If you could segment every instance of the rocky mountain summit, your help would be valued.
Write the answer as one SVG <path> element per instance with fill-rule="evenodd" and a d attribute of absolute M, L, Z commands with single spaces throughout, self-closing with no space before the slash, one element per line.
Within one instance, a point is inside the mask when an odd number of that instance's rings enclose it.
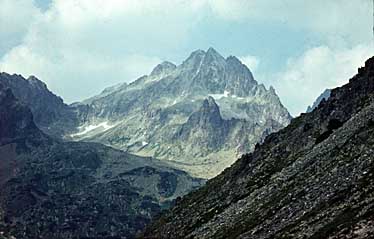
<path fill-rule="evenodd" d="M 232 164 L 237 156 L 253 150 L 255 144 L 262 141 L 266 135 L 282 128 L 288 124 L 291 118 L 288 112 L 281 103 L 273 88 L 268 89 L 255 81 L 249 69 L 234 56 L 225 58 L 212 48 L 206 51 L 200 50 L 195 51 L 181 64 L 177 66 L 169 62 L 164 62 L 155 67 L 150 75 L 144 76 L 129 84 L 121 84 L 104 90 L 101 94 L 74 105 L 80 108 L 80 125 L 75 133 L 70 135 L 70 140 L 98 142 L 138 155 L 152 157 L 162 160 L 166 160 L 197 177 L 210 178 L 220 173 L 223 169 Z"/>
<path fill-rule="evenodd" d="M 312 105 L 307 107 L 306 113 L 308 113 L 312 111 L 316 108 L 318 107 L 318 105 L 322 102 L 320 101 L 326 100 L 330 97 L 331 93 L 331 89 L 326 89 L 315 101 Z"/>
<path fill-rule="evenodd" d="M 372 57 L 346 85 L 332 90 L 328 100 L 322 101 L 314 111 L 296 118 L 285 128 L 268 136 L 261 145 L 257 145 L 253 153 L 246 154 L 221 174 L 196 191 L 189 194 L 179 201 L 175 207 L 152 224 L 144 234 L 142 238 L 252 238 L 261 239 L 270 238 L 374 238 L 374 61 Z"/>
<path fill-rule="evenodd" d="M 77 113 L 77 109 L 64 103 L 62 99 L 54 94 L 47 88 L 46 84 L 36 78 L 33 75 L 26 79 L 20 75 L 15 74 L 11 75 L 3 72 L 4 73 L 0 73 L 0 84 L 8 88 L 13 92 L 14 96 L 31 109 L 35 123 L 41 130 L 50 135 L 57 137 L 62 137 L 77 127 L 79 118 Z"/>
<path fill-rule="evenodd" d="M 138 232 L 142 230 L 152 217 L 171 204 L 175 199 L 202 185 L 205 181 L 190 177 L 187 173 L 173 168 L 163 162 L 149 158 L 144 158 L 119 151 L 100 144 L 79 142 L 63 142 L 48 136 L 40 130 L 34 122 L 32 111 L 22 101 L 17 99 L 10 88 L 5 86 L 0 81 L 0 238 L 132 238 Z"/>

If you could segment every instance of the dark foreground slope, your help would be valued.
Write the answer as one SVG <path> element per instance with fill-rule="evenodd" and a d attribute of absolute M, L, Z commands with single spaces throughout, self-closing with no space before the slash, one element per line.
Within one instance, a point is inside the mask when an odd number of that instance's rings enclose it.
<path fill-rule="evenodd" d="M 186 196 L 169 212 L 153 223 L 144 234 L 144 238 L 322 238 L 374 238 L 374 66 L 374 58 L 370 58 L 355 77 L 345 86 L 332 90 L 331 97 L 312 112 L 294 119 L 288 127 L 267 137 L 264 143 L 256 148 L 253 153 L 242 157 L 232 166 L 197 191 Z"/>
<path fill-rule="evenodd" d="M 99 144 L 68 142 L 60 142 L 47 136 L 37 128 L 33 120 L 32 111 L 14 96 L 11 90 L 0 83 L 0 238 L 38 238 L 131 238 L 136 233 L 143 229 L 153 216 L 169 205 L 171 201 L 196 187 L 201 185 L 202 181 L 190 177 L 184 172 L 170 168 L 165 164 L 156 160 L 134 156 Z"/>

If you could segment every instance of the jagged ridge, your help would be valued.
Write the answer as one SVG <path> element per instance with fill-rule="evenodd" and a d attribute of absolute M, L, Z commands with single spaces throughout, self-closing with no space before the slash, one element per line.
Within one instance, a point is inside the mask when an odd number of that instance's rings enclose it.
<path fill-rule="evenodd" d="M 77 127 L 79 125 L 77 111 L 78 110 L 65 104 L 62 99 L 54 94 L 47 88 L 46 84 L 36 78 L 33 75 L 26 79 L 20 75 L 15 74 L 11 75 L 4 73 L 0 73 L 0 83 L 11 89 L 16 98 L 29 107 L 33 114 L 34 120 L 37 126 L 46 133 L 57 137 L 61 137 Z"/>
<path fill-rule="evenodd" d="M 174 162 L 175 166 L 187 171 L 198 177 L 210 178 L 216 175 L 232 163 L 238 155 L 253 150 L 255 144 L 262 141 L 267 134 L 278 130 L 287 125 L 291 118 L 289 114 L 280 101 L 273 88 L 268 90 L 262 85 L 255 81 L 249 69 L 234 56 L 224 58 L 211 47 L 207 51 L 199 50 L 195 51 L 181 64 L 177 66 L 169 62 L 162 63 L 155 68 L 149 76 L 143 76 L 132 83 L 119 85 L 106 90 L 100 95 L 82 102 L 81 106 L 85 106 L 86 111 L 81 112 L 85 123 L 81 125 L 78 132 L 72 135 L 72 139 L 98 142 L 139 155 L 153 157 Z M 195 118 L 210 96 L 213 99 L 218 109 L 199 116 L 201 121 L 217 120 L 204 127 L 195 124 Z"/>

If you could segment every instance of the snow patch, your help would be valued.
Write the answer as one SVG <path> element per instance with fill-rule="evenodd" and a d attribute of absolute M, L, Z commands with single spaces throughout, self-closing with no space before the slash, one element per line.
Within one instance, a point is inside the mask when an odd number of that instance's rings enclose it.
<path fill-rule="evenodd" d="M 210 94 L 208 95 L 212 97 L 216 100 L 218 100 L 225 97 L 229 97 L 230 93 L 230 92 L 225 90 L 223 94 Z"/>
<path fill-rule="evenodd" d="M 142 146 L 144 146 L 148 145 L 148 142 L 142 141 Z"/>
<path fill-rule="evenodd" d="M 78 127 L 79 130 L 83 130 L 82 131 L 71 135 L 71 137 L 81 136 L 86 134 L 94 130 L 101 128 L 104 130 L 102 131 L 106 131 L 114 127 L 116 125 L 108 125 L 110 124 L 106 121 L 95 125 L 90 125 L 82 126 Z"/>
<path fill-rule="evenodd" d="M 235 99 L 244 100 L 245 98 L 237 96 L 238 95 L 231 95 L 231 97 Z"/>

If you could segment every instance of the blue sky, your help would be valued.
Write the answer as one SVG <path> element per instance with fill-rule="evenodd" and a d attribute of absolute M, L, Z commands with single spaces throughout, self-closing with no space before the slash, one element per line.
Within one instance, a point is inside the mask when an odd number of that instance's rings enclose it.
<path fill-rule="evenodd" d="M 19 73 L 25 76 L 34 75 L 47 83 L 49 88 L 65 99 L 68 103 L 86 98 L 98 93 L 105 87 L 122 82 L 131 82 L 141 75 L 148 74 L 157 63 L 166 60 L 179 64 L 194 50 L 213 47 L 224 56 L 234 55 L 240 58 L 252 71 L 256 79 L 267 86 L 273 85 L 285 105 L 294 116 L 305 110 L 324 89 L 345 84 L 369 56 L 373 55 L 372 38 L 372 0 L 317 0 L 311 1 L 289 0 L 114 0 L 0 0 L 0 71 Z"/>

